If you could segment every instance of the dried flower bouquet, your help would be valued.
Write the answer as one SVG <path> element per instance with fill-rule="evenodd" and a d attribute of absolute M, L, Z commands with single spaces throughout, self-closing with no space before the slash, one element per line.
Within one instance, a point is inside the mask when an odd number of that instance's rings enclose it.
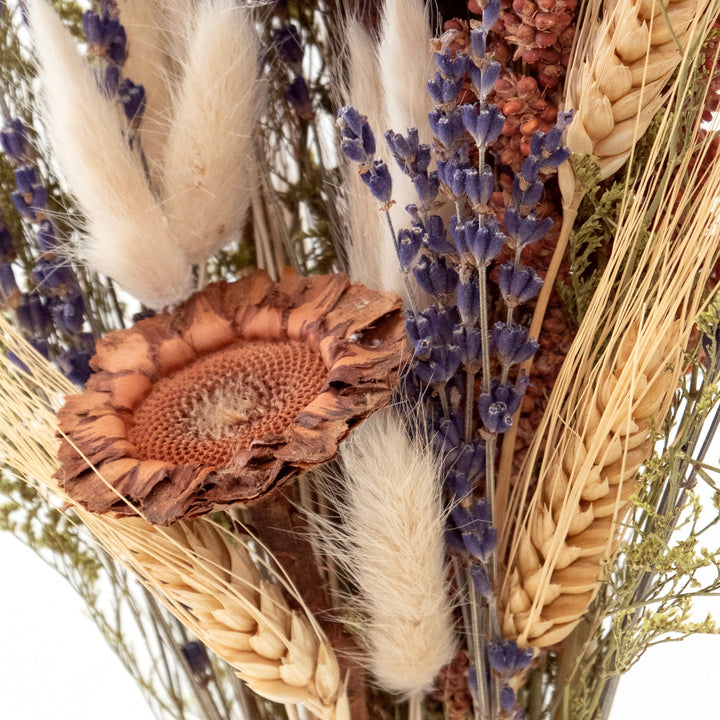
<path fill-rule="evenodd" d="M 692 596 L 718 592 L 720 552 L 702 546 L 704 532 L 718 522 L 717 505 L 703 512 L 694 488 L 701 483 L 717 493 L 708 451 L 717 422 L 720 308 L 718 292 L 720 161 L 712 123 L 717 107 L 720 4 L 715 0 L 470 0 L 461 11 L 440 4 L 432 18 L 421 0 L 392 0 L 349 7 L 325 1 L 260 4 L 222 0 L 96 0 L 84 11 L 73 3 L 20 0 L 2 5 L 2 169 L 0 291 L 4 305 L 0 453 L 3 462 L 4 524 L 20 536 L 58 525 L 65 544 L 33 543 L 43 552 L 69 558 L 84 578 L 104 567 L 115 589 L 133 574 L 148 604 L 138 612 L 131 590 L 115 597 L 155 627 L 168 683 L 147 681 L 134 658 L 125 659 L 162 717 L 372 719 L 591 720 L 610 717 L 618 678 L 654 642 L 716 628 L 690 619 Z"/>

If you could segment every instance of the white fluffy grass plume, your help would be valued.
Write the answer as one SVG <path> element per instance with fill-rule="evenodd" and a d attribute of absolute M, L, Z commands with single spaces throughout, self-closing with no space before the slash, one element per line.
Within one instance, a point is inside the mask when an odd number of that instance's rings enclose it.
<path fill-rule="evenodd" d="M 168 136 L 164 166 L 165 210 L 172 227 L 177 228 L 178 241 L 191 263 L 201 263 L 238 234 L 250 203 L 250 191 L 257 180 L 252 161 L 252 136 L 262 103 L 257 70 L 258 46 L 249 8 L 236 6 L 229 0 L 216 0 L 200 7 L 188 48 L 188 56 L 174 103 L 174 115 Z"/>
<path fill-rule="evenodd" d="M 339 527 L 319 520 L 320 542 L 357 588 L 357 596 L 350 600 L 364 618 L 358 630 L 368 652 L 368 666 L 380 685 L 389 691 L 413 697 L 430 688 L 437 672 L 453 658 L 455 649 L 452 615 L 444 556 L 443 536 L 445 517 L 442 505 L 438 466 L 429 446 L 410 441 L 398 412 L 390 407 L 373 415 L 341 447 L 344 489 L 340 490 L 328 477 L 322 488 L 335 504 L 341 521 Z"/>
<path fill-rule="evenodd" d="M 399 280 L 395 250 L 386 221 L 378 209 L 378 204 L 362 181 L 355 163 L 346 160 L 342 165 L 343 175 L 343 184 L 347 190 L 350 239 L 347 249 L 349 271 L 351 278 L 375 290 L 393 289 L 402 284 Z M 381 94 L 378 90 L 381 82 L 376 49 L 370 35 L 357 20 L 352 19 L 347 23 L 346 32 L 348 60 L 348 84 L 342 104 L 348 102 L 368 117 L 371 128 L 377 133 L 378 149 L 384 150 L 384 140 L 380 134 L 386 123 Z M 388 287 L 385 281 L 383 268 L 392 268 L 398 280 Z"/>
<path fill-rule="evenodd" d="M 174 36 L 168 29 L 166 16 L 159 3 L 148 0 L 117 0 L 121 19 L 127 33 L 129 52 L 123 68 L 124 75 L 145 88 L 145 105 L 139 130 L 141 144 L 153 184 L 158 190 L 162 190 L 161 167 L 171 110 L 171 97 L 170 88 L 173 81 L 170 50 Z"/>
<path fill-rule="evenodd" d="M 45 105 L 43 116 L 61 170 L 87 221 L 87 235 L 79 246 L 79 257 L 95 270 L 113 278 L 127 291 L 150 307 L 159 308 L 182 300 L 191 291 L 191 275 L 189 263 L 178 250 L 159 205 L 148 187 L 139 157 L 127 147 L 128 128 L 112 103 L 99 89 L 94 76 L 78 53 L 75 42 L 58 17 L 44 0 L 31 0 L 28 4 L 39 66 L 38 71 L 43 90 Z"/>

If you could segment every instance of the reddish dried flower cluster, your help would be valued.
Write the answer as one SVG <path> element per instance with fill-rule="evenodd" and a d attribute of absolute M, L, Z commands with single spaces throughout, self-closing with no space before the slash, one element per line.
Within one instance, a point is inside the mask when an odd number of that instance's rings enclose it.
<path fill-rule="evenodd" d="M 558 88 L 565 76 L 575 31 L 575 13 L 578 0 L 503 0 L 499 19 L 490 33 L 490 46 L 499 62 L 506 64 L 512 60 L 522 60 L 527 65 L 542 87 L 550 89 Z M 477 0 L 469 0 L 468 7 L 471 12 L 478 14 L 482 12 L 480 4 Z"/>
<path fill-rule="evenodd" d="M 432 699 L 443 703 L 443 709 L 448 720 L 466 720 L 472 715 L 472 699 L 468 688 L 469 658 L 466 650 L 460 649 L 451 663 L 442 669 L 435 680 L 435 689 L 431 695 Z"/>
<path fill-rule="evenodd" d="M 519 171 L 525 158 L 529 155 L 531 137 L 536 131 L 549 132 L 557 118 L 558 108 L 544 96 L 535 78 L 528 76 L 518 76 L 511 71 L 506 71 L 498 81 L 492 97 L 505 117 L 505 124 L 500 137 L 492 147 L 502 165 L 509 166 L 515 172 Z"/>

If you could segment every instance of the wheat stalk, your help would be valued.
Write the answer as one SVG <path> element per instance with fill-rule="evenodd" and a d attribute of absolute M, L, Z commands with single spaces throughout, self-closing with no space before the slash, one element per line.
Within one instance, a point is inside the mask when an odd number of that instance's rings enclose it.
<path fill-rule="evenodd" d="M 301 609 L 291 611 L 278 583 L 267 580 L 278 573 L 272 566 L 260 576 L 249 548 L 205 518 L 160 529 L 139 517 L 119 520 L 107 515 L 94 515 L 77 506 L 63 494 L 53 477 L 57 470 L 55 406 L 62 402 L 63 395 L 77 391 L 66 379 L 19 336 L 1 315 L 0 329 L 5 347 L 25 364 L 27 372 L 16 369 L 4 355 L 0 355 L 0 455 L 5 466 L 23 480 L 60 499 L 73 511 L 111 555 L 118 558 L 192 631 L 211 649 L 230 663 L 255 692 L 276 702 L 306 705 L 310 711 L 323 720 L 349 720 L 349 706 L 335 655 L 326 637 L 287 582 L 283 584 Z"/>
<path fill-rule="evenodd" d="M 635 485 L 635 476 L 652 452 L 652 429 L 662 423 L 683 370 L 683 355 L 708 288 L 708 279 L 718 256 L 717 198 L 720 191 L 720 165 L 702 140 L 699 117 L 695 121 L 684 149 L 680 147 L 680 124 L 688 122 L 684 110 L 692 92 L 681 73 L 668 94 L 668 107 L 649 153 L 650 163 L 626 193 L 610 260 L 553 389 L 547 409 L 514 488 L 500 543 L 501 558 L 507 551 L 507 568 L 502 593 L 504 631 L 524 645 L 544 646 L 562 640 L 579 620 L 597 591 L 602 561 L 613 556 Z M 684 57 L 684 69 L 699 62 L 697 45 L 693 57 Z"/>
<path fill-rule="evenodd" d="M 350 714 L 333 649 L 318 626 L 303 612 L 290 609 L 279 585 L 261 578 L 249 550 L 221 528 L 204 518 L 178 523 L 168 528 L 158 528 L 139 518 L 117 520 L 82 512 L 81 517 L 91 530 L 113 554 L 122 558 L 169 610 L 205 644 L 237 670 L 237 674 L 256 693 L 273 701 L 289 705 L 302 704 L 322 720 L 349 720 Z"/>
<path fill-rule="evenodd" d="M 600 584 L 601 559 L 611 557 L 616 548 L 622 522 L 631 506 L 630 497 L 636 488 L 634 477 L 652 452 L 652 431 L 663 419 L 677 383 L 681 365 L 682 327 L 678 322 L 662 328 L 649 324 L 631 329 L 622 340 L 615 359 L 609 357 L 597 374 L 596 381 L 580 405 L 573 427 L 581 428 L 580 433 L 566 432 L 561 439 L 562 446 L 549 463 L 527 522 L 518 529 L 516 558 L 506 587 L 503 632 L 533 646 L 544 647 L 564 639 L 588 608 Z M 663 333 L 660 346 L 655 342 L 658 331 Z"/>
<path fill-rule="evenodd" d="M 664 92 L 668 81 L 681 62 L 684 53 L 697 35 L 698 27 L 706 16 L 710 0 L 606 0 L 603 6 L 604 16 L 601 21 L 588 17 L 577 40 L 565 87 L 565 108 L 575 110 L 575 116 L 566 136 L 566 144 L 575 153 L 595 155 L 598 161 L 603 179 L 615 173 L 629 158 L 635 145 L 667 98 Z M 566 164 L 560 178 L 566 202 L 570 200 L 576 188 L 571 168 Z"/>

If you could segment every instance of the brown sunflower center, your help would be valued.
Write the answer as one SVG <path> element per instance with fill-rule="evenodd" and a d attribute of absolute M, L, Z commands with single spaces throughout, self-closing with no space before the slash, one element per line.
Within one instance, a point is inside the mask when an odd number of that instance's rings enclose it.
<path fill-rule="evenodd" d="M 257 342 L 238 344 L 213 353 L 168 377 L 159 380 L 134 414 L 134 424 L 129 432 L 129 437 L 143 459 L 155 459 L 178 464 L 197 462 L 207 465 L 220 466 L 227 464 L 237 451 L 249 448 L 253 441 L 271 442 L 281 437 L 293 420 L 315 397 L 325 383 L 327 372 L 320 356 L 305 345 L 295 342 Z"/>

